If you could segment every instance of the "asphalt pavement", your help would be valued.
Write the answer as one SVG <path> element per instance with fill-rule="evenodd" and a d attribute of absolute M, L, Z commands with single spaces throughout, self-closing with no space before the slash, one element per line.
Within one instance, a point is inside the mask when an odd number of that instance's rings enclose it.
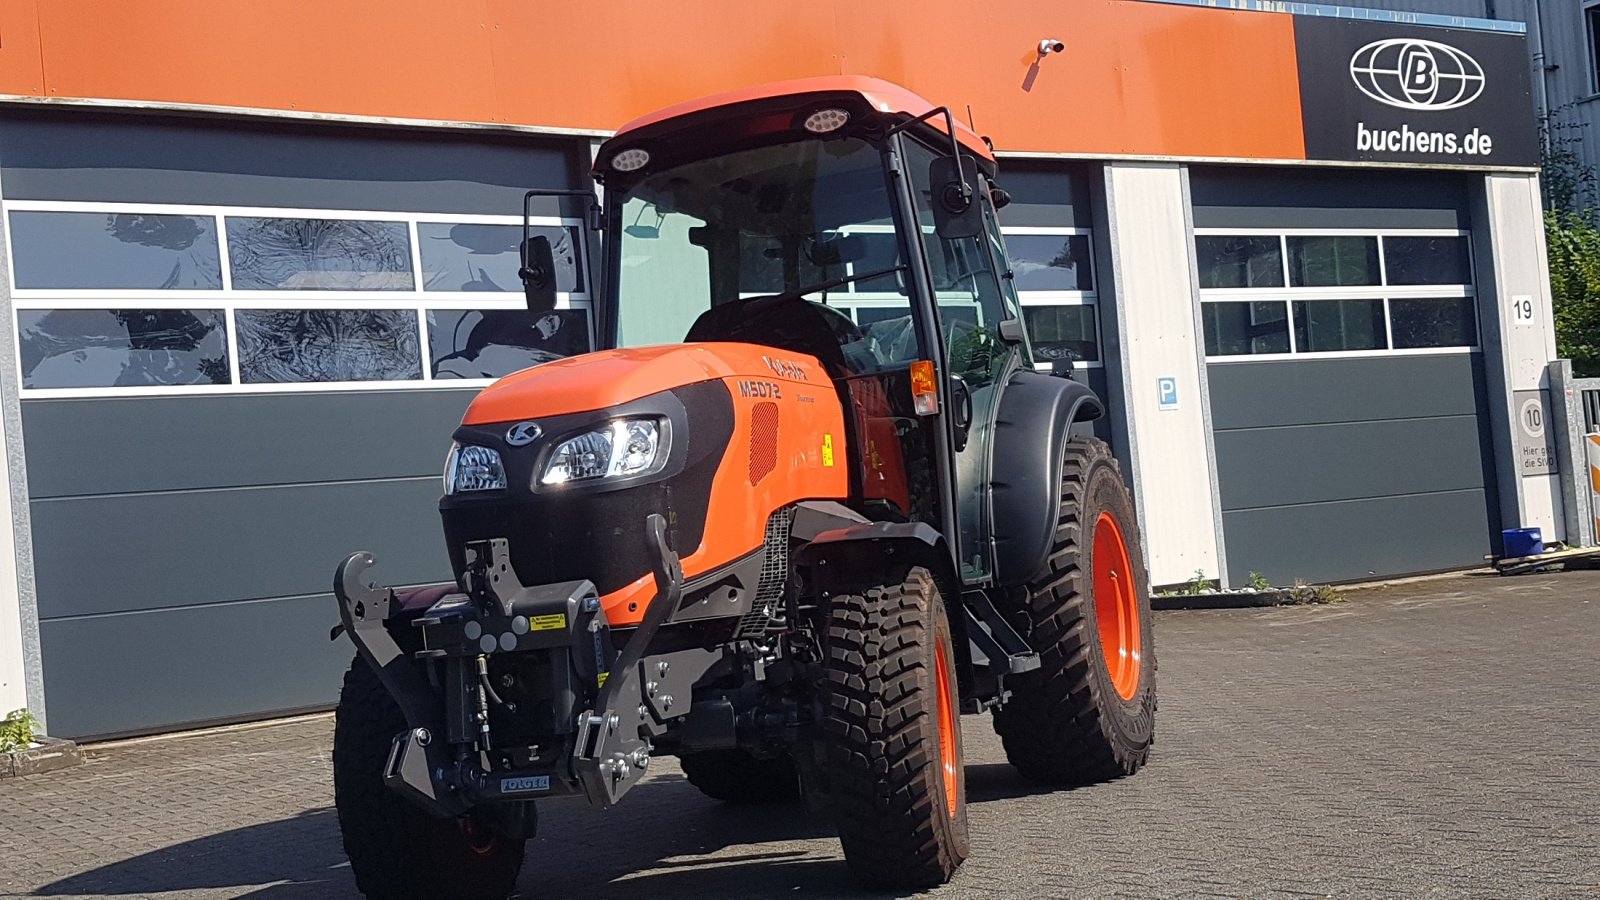
<path fill-rule="evenodd" d="M 985 716 L 964 719 L 974 852 L 956 880 L 928 897 L 1600 897 L 1600 571 L 1517 577 L 1465 576 L 1360 592 L 1338 606 L 1157 613 L 1160 705 L 1157 744 L 1149 767 L 1132 778 L 1077 790 L 1043 791 L 1012 773 Z M 331 717 L 315 717 L 90 748 L 90 762 L 74 769 L 0 782 L 0 897 L 340 898 L 356 896 L 330 802 Z M 523 898 L 856 897 L 834 837 L 797 805 L 736 808 L 705 799 L 663 760 L 617 809 L 601 813 L 577 801 L 545 803 L 520 884 Z"/>

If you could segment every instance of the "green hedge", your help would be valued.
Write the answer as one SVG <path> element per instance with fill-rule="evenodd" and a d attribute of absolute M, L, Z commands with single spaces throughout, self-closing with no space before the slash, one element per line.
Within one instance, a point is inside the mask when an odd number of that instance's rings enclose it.
<path fill-rule="evenodd" d="M 1572 359 L 1575 374 L 1580 377 L 1600 377 L 1600 233 L 1587 213 L 1552 211 L 1545 214 L 1554 316 L 1559 357 Z"/>

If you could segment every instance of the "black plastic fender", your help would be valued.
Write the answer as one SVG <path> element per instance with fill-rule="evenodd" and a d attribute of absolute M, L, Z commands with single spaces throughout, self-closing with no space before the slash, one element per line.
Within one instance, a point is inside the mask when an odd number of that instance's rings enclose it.
<path fill-rule="evenodd" d="M 995 548 L 997 581 L 1004 586 L 1025 584 L 1043 573 L 1052 541 L 1061 495 L 1061 475 L 1070 428 L 1076 422 L 1091 421 L 1105 414 L 1103 402 L 1089 387 L 1071 380 L 1031 371 L 1014 372 L 1002 393 L 993 431 L 992 508 L 992 532 Z"/>
<path fill-rule="evenodd" d="M 827 590 L 838 584 L 859 582 L 861 578 L 881 574 L 887 556 L 895 556 L 898 548 L 918 564 L 930 564 L 936 577 L 947 578 L 952 570 L 949 548 L 942 535 L 933 527 L 923 522 L 892 523 L 863 521 L 852 523 L 841 522 L 840 526 L 806 537 L 807 542 L 796 554 L 796 561 L 812 568 L 817 582 Z M 797 531 L 802 517 L 797 512 Z"/>
<path fill-rule="evenodd" d="M 906 566 L 926 566 L 942 589 L 956 650 L 958 678 L 965 692 L 972 683 L 969 621 L 973 615 L 957 592 L 959 584 L 949 543 L 937 529 L 924 522 L 871 522 L 837 503 L 801 503 L 795 518 L 793 535 L 805 543 L 794 552 L 794 561 L 810 570 L 813 585 L 824 593 L 849 592 L 866 583 L 877 583 L 897 561 Z"/>

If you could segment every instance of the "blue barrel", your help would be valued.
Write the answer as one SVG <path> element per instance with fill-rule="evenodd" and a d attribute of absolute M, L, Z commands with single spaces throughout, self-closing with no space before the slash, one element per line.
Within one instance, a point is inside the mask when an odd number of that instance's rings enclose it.
<path fill-rule="evenodd" d="M 1545 549 L 1540 528 L 1535 527 L 1503 530 L 1504 557 L 1509 558 L 1518 558 L 1532 556 L 1543 553 Z"/>

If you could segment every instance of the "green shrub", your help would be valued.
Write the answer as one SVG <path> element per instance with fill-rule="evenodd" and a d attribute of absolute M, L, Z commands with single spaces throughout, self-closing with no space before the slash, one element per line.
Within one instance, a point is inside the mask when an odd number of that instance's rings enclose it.
<path fill-rule="evenodd" d="M 24 709 L 18 709 L 8 714 L 0 723 L 0 752 L 8 752 L 30 748 L 35 739 L 38 723 L 31 713 Z"/>
<path fill-rule="evenodd" d="M 1283 605 L 1312 605 L 1342 603 L 1347 599 L 1338 591 L 1330 585 L 1309 585 L 1303 581 L 1297 579 L 1292 587 L 1285 591 L 1282 600 Z"/>
<path fill-rule="evenodd" d="M 1546 227 L 1554 317 L 1559 357 L 1572 359 L 1574 374 L 1579 377 L 1600 377 L 1600 234 L 1590 214 L 1568 211 L 1546 212 Z"/>

